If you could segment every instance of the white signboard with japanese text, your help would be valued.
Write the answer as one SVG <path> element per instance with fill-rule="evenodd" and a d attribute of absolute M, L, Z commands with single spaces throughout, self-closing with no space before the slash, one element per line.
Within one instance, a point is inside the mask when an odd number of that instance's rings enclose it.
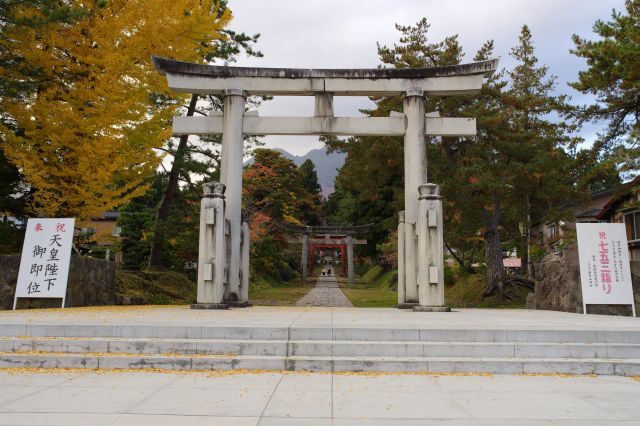
<path fill-rule="evenodd" d="M 52 218 L 32 218 L 28 220 L 18 277 L 14 307 L 18 298 L 62 298 L 64 303 L 66 292 L 71 253 L 75 219 L 71 218 L 56 219 Z"/>
<path fill-rule="evenodd" d="M 635 310 L 626 233 L 625 224 L 615 223 L 576 223 L 583 303 L 586 311 L 586 304 L 614 304 L 631 305 L 635 316 Z"/>

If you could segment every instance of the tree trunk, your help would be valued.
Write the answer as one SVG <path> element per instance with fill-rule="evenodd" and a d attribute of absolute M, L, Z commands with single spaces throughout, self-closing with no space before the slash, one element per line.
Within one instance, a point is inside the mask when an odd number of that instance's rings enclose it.
<path fill-rule="evenodd" d="M 464 256 L 460 256 L 450 247 L 446 241 L 445 242 L 445 246 L 451 255 L 458 264 L 460 268 L 463 272 L 470 273 L 471 273 L 471 266 L 473 262 L 473 256 L 472 258 L 465 261 Z"/>
<path fill-rule="evenodd" d="M 529 251 L 531 231 L 530 214 L 530 210 L 529 195 L 527 192 L 525 195 L 525 220 L 524 227 L 525 233 L 524 240 L 525 246 L 521 258 L 521 274 L 525 277 L 531 278 L 529 263 Z"/>
<path fill-rule="evenodd" d="M 500 218 L 500 210 L 498 200 L 496 196 L 494 196 L 493 210 L 484 209 L 485 225 L 483 232 L 483 236 L 485 240 L 486 283 L 484 294 L 486 296 L 492 294 L 497 290 L 501 297 L 504 295 L 504 281 L 506 277 L 503 261 L 500 236 L 498 227 Z"/>
<path fill-rule="evenodd" d="M 188 135 L 182 135 L 174 155 L 174 160 L 168 178 L 168 182 L 158 208 L 155 221 L 155 227 L 152 239 L 149 260 L 149 267 L 157 269 L 163 268 L 162 255 L 162 250 L 164 245 L 166 222 L 173 201 L 178 187 L 180 171 L 183 167 L 185 152 L 187 148 Z M 185 116 L 193 116 L 195 112 L 198 96 L 199 95 L 193 94 Z"/>

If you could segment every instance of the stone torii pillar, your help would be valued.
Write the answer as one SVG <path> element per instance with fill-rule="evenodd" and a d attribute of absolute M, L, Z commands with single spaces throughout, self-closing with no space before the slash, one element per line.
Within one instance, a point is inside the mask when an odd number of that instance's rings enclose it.
<path fill-rule="evenodd" d="M 427 167 L 425 129 L 425 102 L 424 91 L 417 89 L 411 89 L 406 92 L 403 101 L 403 107 L 406 118 L 406 130 L 404 138 L 404 170 L 405 178 L 404 195 L 405 199 L 404 222 L 404 251 L 405 259 L 404 263 L 405 271 L 404 277 L 405 287 L 405 304 L 418 304 L 418 288 L 417 284 L 418 264 L 420 260 L 417 255 L 417 242 L 416 227 L 418 216 L 418 200 L 419 196 L 418 187 L 427 182 Z"/>
<path fill-rule="evenodd" d="M 226 200 L 225 219 L 229 221 L 230 248 L 227 278 L 228 282 L 225 288 L 225 302 L 233 304 L 246 301 L 241 299 L 240 289 L 241 285 L 241 250 L 242 228 L 242 213 L 241 209 L 242 197 L 243 153 L 244 144 L 243 125 L 243 119 L 247 94 L 242 89 L 226 89 L 224 93 L 224 108 L 221 157 L 222 161 L 221 168 L 221 181 L 226 187 Z"/>
<path fill-rule="evenodd" d="M 444 306 L 444 264 L 443 215 L 442 202 L 438 185 L 429 183 L 419 186 L 419 213 L 417 225 L 418 231 L 418 253 L 420 258 L 418 278 L 419 294 L 419 305 L 413 307 L 413 311 L 440 312 L 449 312 L 450 308 Z"/>
<path fill-rule="evenodd" d="M 355 283 L 354 276 L 354 262 L 353 241 L 353 237 L 350 235 L 346 236 L 347 256 L 347 263 L 348 261 L 347 269 L 348 279 L 350 287 L 353 287 Z"/>
<path fill-rule="evenodd" d="M 239 297 L 240 303 L 238 306 L 249 306 L 249 282 L 250 260 L 250 227 L 248 222 L 244 220 L 244 216 L 241 226 L 241 252 L 240 275 L 241 280 L 240 283 L 240 293 Z"/>
<path fill-rule="evenodd" d="M 199 236 L 198 276 L 197 289 L 197 303 L 190 306 L 195 309 L 227 309 L 228 305 L 223 303 L 224 292 L 225 258 L 225 223 L 224 214 L 225 202 L 224 198 L 225 186 L 217 182 L 203 184 L 204 192 L 201 205 Z"/>
<path fill-rule="evenodd" d="M 404 211 L 399 211 L 398 238 L 398 284 L 397 288 L 398 298 L 398 307 L 400 308 L 405 306 L 405 271 L 405 234 Z"/>

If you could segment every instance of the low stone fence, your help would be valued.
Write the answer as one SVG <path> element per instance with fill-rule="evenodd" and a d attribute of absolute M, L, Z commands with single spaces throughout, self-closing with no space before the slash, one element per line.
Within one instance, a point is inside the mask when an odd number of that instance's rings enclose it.
<path fill-rule="evenodd" d="M 582 313 L 583 308 L 580 278 L 580 271 L 577 247 L 572 245 L 560 252 L 548 255 L 539 262 L 533 262 L 533 277 L 535 281 L 535 309 L 564 311 Z M 618 305 L 589 305 L 588 312 L 598 314 L 631 315 L 631 306 Z M 634 297 L 638 314 L 640 315 L 640 261 L 631 261 Z"/>
<path fill-rule="evenodd" d="M 116 271 L 116 266 L 114 262 L 86 257 L 72 256 L 71 260 L 67 290 L 66 307 L 72 307 L 106 305 L 115 305 Z M 20 255 L 10 256 L 0 255 L 0 309 L 12 309 L 20 262 Z M 18 308 L 60 307 L 61 299 L 40 299 L 19 299 Z"/>

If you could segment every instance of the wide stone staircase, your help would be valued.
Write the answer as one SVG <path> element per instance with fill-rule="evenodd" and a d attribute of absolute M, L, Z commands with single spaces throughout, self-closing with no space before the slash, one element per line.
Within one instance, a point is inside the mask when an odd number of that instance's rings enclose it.
<path fill-rule="evenodd" d="M 227 370 L 234 369 L 339 372 L 427 372 L 440 373 L 463 372 L 496 373 L 640 375 L 640 330 L 569 330 L 487 329 L 477 330 L 444 328 L 440 329 L 313 327 L 245 327 L 211 326 L 27 324 L 0 324 L 0 368 L 71 368 L 195 370 Z"/>

